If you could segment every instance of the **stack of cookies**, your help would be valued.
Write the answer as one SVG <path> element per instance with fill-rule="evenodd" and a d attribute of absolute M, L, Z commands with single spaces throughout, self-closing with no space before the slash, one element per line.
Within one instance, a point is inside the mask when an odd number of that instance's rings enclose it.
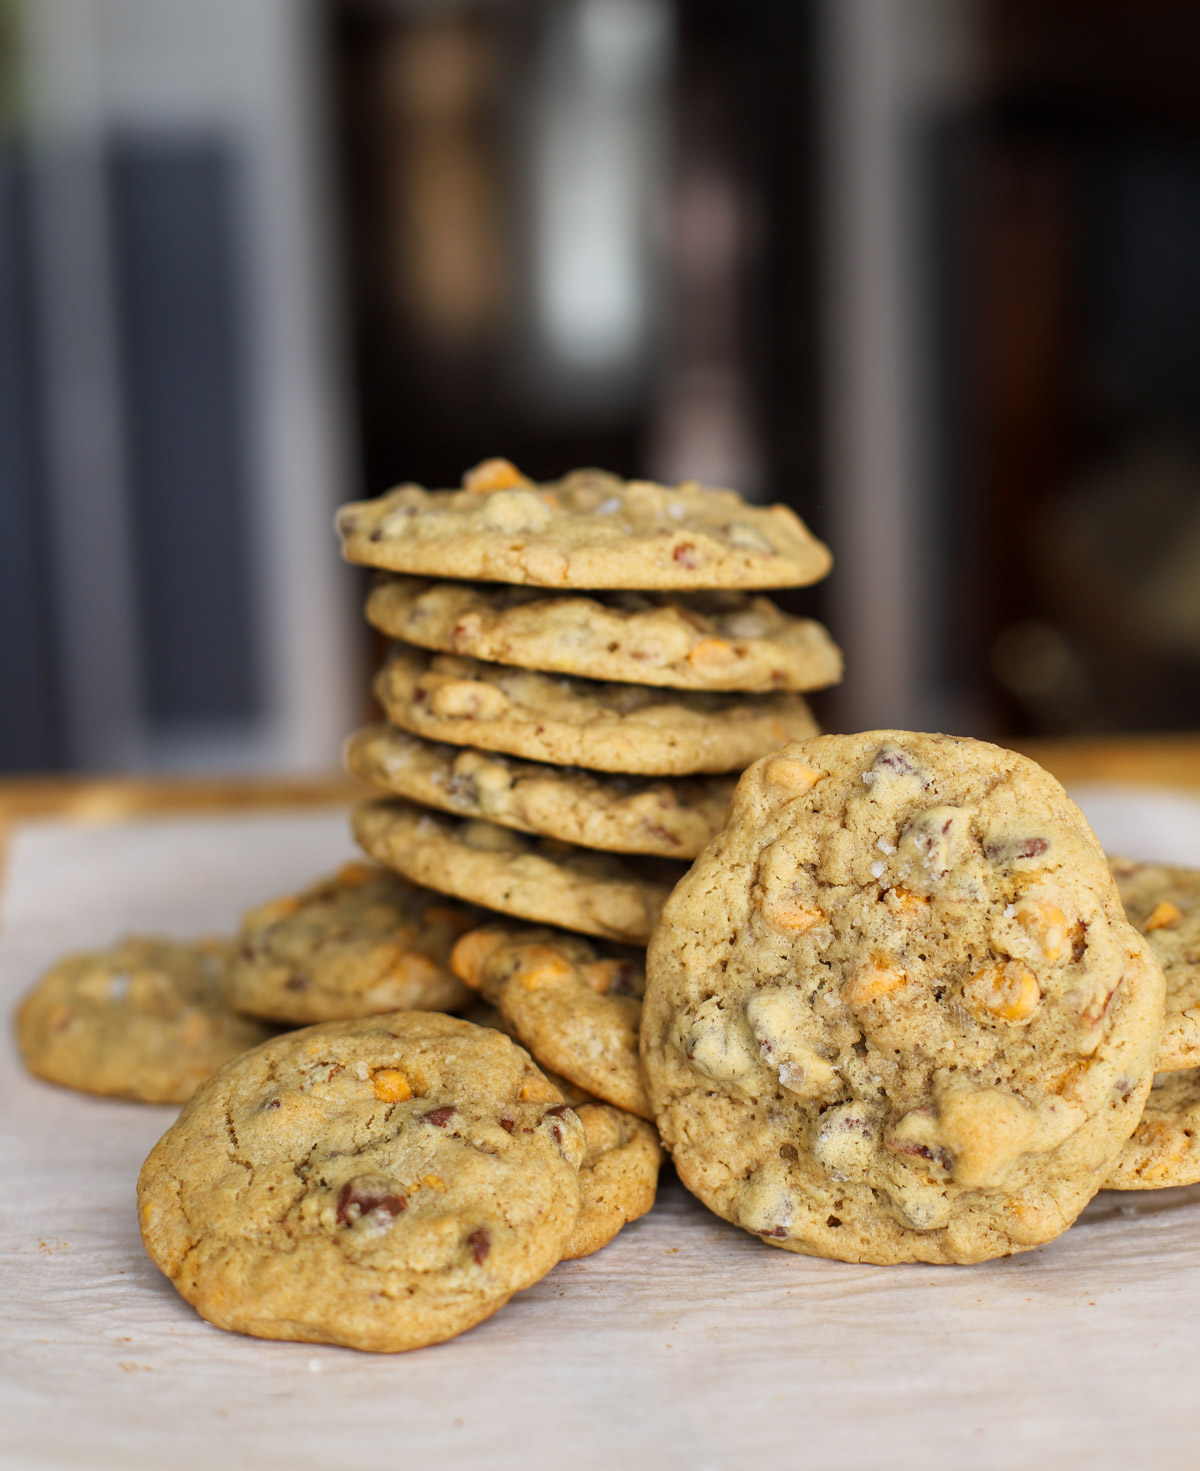
<path fill-rule="evenodd" d="M 833 685 L 841 676 L 840 653 L 819 623 L 789 616 L 756 590 L 813 583 L 829 570 L 830 556 L 789 509 L 751 507 L 733 492 L 630 481 L 592 469 L 537 485 L 501 459 L 469 471 L 460 490 L 429 491 L 407 484 L 376 501 L 344 507 L 338 522 L 347 558 L 382 570 L 367 606 L 368 621 L 397 642 L 374 687 L 389 722 L 357 732 L 347 747 L 350 770 L 387 795 L 356 812 L 355 835 L 369 854 L 412 881 L 502 914 L 643 947 L 667 893 L 722 822 L 736 773 L 765 752 L 817 731 L 801 692 Z"/>
<path fill-rule="evenodd" d="M 668 487 L 588 469 L 539 485 L 501 459 L 468 471 L 461 489 L 430 492 L 410 484 L 375 502 L 346 507 L 338 518 L 347 557 L 381 569 L 366 608 L 370 624 L 397 641 L 374 686 L 388 722 L 360 730 L 347 745 L 350 770 L 386 795 L 363 804 L 354 816 L 356 837 L 369 854 L 407 880 L 509 917 L 465 936 L 452 953 L 451 966 L 574 1100 L 593 1096 L 649 1120 L 637 1051 L 645 946 L 668 893 L 722 823 L 738 772 L 758 756 L 817 730 L 802 694 L 838 681 L 842 656 L 820 623 L 786 614 L 758 590 L 814 582 L 829 569 L 830 556 L 789 509 L 751 507 L 734 493 L 687 484 Z"/>

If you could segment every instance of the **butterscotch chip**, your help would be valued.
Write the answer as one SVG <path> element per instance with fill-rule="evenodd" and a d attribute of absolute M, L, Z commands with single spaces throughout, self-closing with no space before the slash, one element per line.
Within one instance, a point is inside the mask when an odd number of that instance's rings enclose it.
<path fill-rule="evenodd" d="M 807 704 L 797 693 L 779 693 L 753 696 L 666 691 L 646 686 L 611 684 L 542 674 L 399 646 L 376 679 L 375 691 L 391 723 L 428 739 L 500 752 L 530 760 L 624 774 L 674 776 L 734 771 L 789 740 L 814 734 L 817 728 Z"/>
<path fill-rule="evenodd" d="M 489 461 L 467 473 L 460 490 L 429 490 L 408 482 L 376 500 L 343 506 L 336 524 L 347 560 L 403 573 L 547 587 L 593 589 L 755 589 L 797 586 L 819 581 L 831 568 L 830 554 L 789 507 L 752 507 L 733 491 L 703 487 L 693 480 L 670 486 L 622 478 L 601 470 L 576 470 L 559 480 L 536 484 L 505 461 Z"/>
<path fill-rule="evenodd" d="M 609 1243 L 627 1223 L 644 1216 L 654 1204 L 662 1152 L 655 1129 L 648 1123 L 610 1105 L 591 1103 L 575 1108 L 585 1130 L 586 1151 L 580 1173 L 582 1204 L 579 1218 L 563 1254 L 565 1260 L 588 1256 Z"/>
<path fill-rule="evenodd" d="M 576 930 L 634 944 L 644 944 L 670 888 L 683 871 L 683 865 L 657 859 L 629 857 L 593 852 L 547 839 L 534 839 L 488 822 L 459 820 L 397 800 L 364 802 L 354 812 L 355 837 L 369 855 L 415 882 L 493 910 L 542 923 L 556 922 Z"/>
<path fill-rule="evenodd" d="M 442 894 L 410 884 L 390 870 L 364 864 L 351 864 L 298 895 L 287 895 L 254 908 L 244 918 L 237 949 L 224 980 L 227 1000 L 238 1011 L 293 1024 L 343 1019 L 394 1010 L 456 1010 L 467 1002 L 468 994 L 449 969 L 449 953 L 458 936 L 481 920 L 477 911 L 448 899 Z"/>
<path fill-rule="evenodd" d="M 328 1024 L 285 1035 L 230 1065 L 206 1084 L 151 1153 L 140 1174 L 137 1207 L 148 1254 L 198 1312 L 218 1327 L 266 1338 L 331 1343 L 375 1351 L 402 1351 L 446 1339 L 484 1319 L 551 1269 L 569 1242 L 580 1211 L 579 1169 L 586 1149 L 583 1126 L 525 1054 L 500 1033 L 440 1014 L 409 1012 Z"/>
<path fill-rule="evenodd" d="M 808 740 L 748 769 L 738 784 L 726 826 L 671 894 L 650 944 L 640 1042 L 659 1129 L 684 1183 L 718 1214 L 788 1250 L 861 1261 L 971 1262 L 1027 1249 L 1062 1232 L 1107 1178 L 1146 1101 L 1161 1022 L 1164 982 L 1145 941 L 1126 919 L 1102 851 L 1083 817 L 1056 781 L 1025 757 L 976 741 L 893 730 Z"/>
<path fill-rule="evenodd" d="M 1184 866 L 1143 863 L 1121 857 L 1111 857 L 1110 862 L 1128 919 L 1142 932 L 1163 971 L 1166 983 L 1166 1016 L 1154 1065 L 1158 1073 L 1200 1067 L 1200 870 Z"/>
<path fill-rule="evenodd" d="M 346 760 L 349 771 L 378 788 L 464 818 L 488 820 L 513 829 L 593 849 L 691 859 L 720 828 L 735 783 L 732 777 L 714 776 L 668 780 L 597 774 L 577 768 L 553 766 L 423 739 L 383 724 L 357 731 L 347 743 Z"/>
<path fill-rule="evenodd" d="M 154 1103 L 182 1103 L 214 1069 L 272 1036 L 274 1030 L 233 1012 L 223 998 L 221 983 L 232 949 L 223 939 L 184 943 L 154 937 L 130 936 L 105 950 L 67 955 L 43 976 L 22 1002 L 15 1019 L 17 1041 L 28 1069 L 45 1080 L 84 1091 Z"/>
<path fill-rule="evenodd" d="M 1105 1183 L 1105 1188 L 1120 1190 L 1147 1190 L 1200 1183 L 1200 1068 L 1158 1074 L 1146 1102 L 1142 1116 L 1132 1136 L 1125 1143 Z"/>
<path fill-rule="evenodd" d="M 564 595 L 528 588 L 383 576 L 371 592 L 365 613 L 369 621 L 387 635 L 424 648 L 532 670 L 612 681 L 700 691 L 813 691 L 839 682 L 842 672 L 841 653 L 820 623 L 788 614 L 765 597 L 733 592 L 678 594 L 623 592 Z"/>
<path fill-rule="evenodd" d="M 642 954 L 600 946 L 577 935 L 546 929 L 488 927 L 465 935 L 452 952 L 451 963 L 457 974 L 500 1012 L 505 1027 L 543 1065 L 594 1096 L 644 1118 L 652 1117 L 638 1054 L 638 1038 L 644 982 Z"/>

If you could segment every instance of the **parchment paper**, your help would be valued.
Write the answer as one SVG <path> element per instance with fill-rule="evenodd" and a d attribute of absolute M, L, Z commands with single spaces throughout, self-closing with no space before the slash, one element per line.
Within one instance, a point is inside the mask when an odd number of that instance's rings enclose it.
<path fill-rule="evenodd" d="M 592 1259 L 563 1265 L 489 1321 L 453 1342 L 399 1357 L 259 1342 L 204 1325 L 141 1252 L 132 1193 L 140 1163 L 175 1111 L 79 1096 L 25 1077 L 7 1037 L 0 1058 L 0 1460 L 5 1467 L 116 1467 L 152 1471 L 240 1467 L 368 1471 L 477 1467 L 490 1471 L 894 1467 L 1196 1467 L 1200 1460 L 1200 1189 L 1100 1197 L 1059 1242 L 1025 1255 L 973 1268 L 864 1268 L 773 1251 L 710 1215 L 671 1180 L 653 1213 Z M 247 905 L 314 877 L 350 852 L 341 813 L 134 822 L 102 828 L 43 822 L 18 831 L 10 851 L 0 933 L 0 993 L 6 1009 L 61 949 L 102 942 L 130 927 L 184 935 L 231 926 Z M 1171 794 L 1088 788 L 1077 793 L 1110 848 L 1200 864 L 1200 800 Z"/>

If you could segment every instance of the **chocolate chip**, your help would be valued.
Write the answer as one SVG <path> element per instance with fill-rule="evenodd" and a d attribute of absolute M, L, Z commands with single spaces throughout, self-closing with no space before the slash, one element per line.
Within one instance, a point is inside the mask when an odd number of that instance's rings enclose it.
<path fill-rule="evenodd" d="M 357 1180 L 351 1180 L 345 1184 L 339 1192 L 337 1206 L 337 1220 L 339 1224 L 350 1225 L 355 1219 L 368 1215 L 373 1216 L 378 1224 L 389 1224 L 407 1208 L 407 1198 L 401 1194 L 365 1184 Z"/>
<path fill-rule="evenodd" d="M 779 1153 L 781 1158 L 790 1162 L 796 1162 L 799 1156 L 796 1147 L 790 1143 L 785 1143 L 780 1146 Z"/>
<path fill-rule="evenodd" d="M 569 1105 L 565 1104 L 556 1105 L 550 1108 L 546 1112 L 546 1117 L 561 1117 L 568 1111 Z"/>
<path fill-rule="evenodd" d="M 758 1233 L 764 1237 L 775 1238 L 783 1238 L 787 1236 L 787 1228 L 783 1226 L 778 1226 L 761 1231 Z"/>
<path fill-rule="evenodd" d="M 938 1165 L 949 1172 L 953 1167 L 953 1157 L 947 1150 L 910 1140 L 893 1140 L 887 1140 L 888 1146 L 893 1152 L 906 1156 L 923 1158 Z"/>
<path fill-rule="evenodd" d="M 1043 837 L 1032 837 L 1021 841 L 1014 850 L 1014 856 L 1021 859 L 1026 859 L 1039 856 L 1048 851 L 1050 843 Z"/>
<path fill-rule="evenodd" d="M 490 1251 L 491 1243 L 490 1234 L 487 1228 L 482 1226 L 475 1229 L 467 1238 L 467 1244 L 471 1247 L 476 1265 L 482 1265 Z"/>
<path fill-rule="evenodd" d="M 425 1121 L 439 1127 L 444 1127 L 456 1112 L 456 1107 L 452 1105 L 445 1105 L 425 1113 L 422 1117 Z"/>
<path fill-rule="evenodd" d="M 885 746 L 880 750 L 873 763 L 873 769 L 886 771 L 894 775 L 913 775 L 917 773 L 918 768 L 903 751 L 894 746 Z"/>
<path fill-rule="evenodd" d="M 842 1223 L 840 1218 L 835 1215 L 830 1215 L 827 1219 L 826 1225 L 831 1228 L 836 1228 L 840 1227 Z"/>
<path fill-rule="evenodd" d="M 499 1117 L 499 1124 L 507 1133 L 512 1134 L 515 1124 L 515 1120 L 509 1117 Z"/>
<path fill-rule="evenodd" d="M 375 527 L 369 534 L 369 540 L 372 542 L 380 542 L 383 538 L 383 530 L 379 527 Z"/>
<path fill-rule="evenodd" d="M 278 1098 L 271 1098 L 263 1105 L 264 1111 L 272 1111 L 281 1108 L 281 1100 Z"/>
<path fill-rule="evenodd" d="M 559 1125 L 556 1123 L 551 1125 L 550 1131 L 556 1143 L 562 1144 L 562 1131 Z"/>

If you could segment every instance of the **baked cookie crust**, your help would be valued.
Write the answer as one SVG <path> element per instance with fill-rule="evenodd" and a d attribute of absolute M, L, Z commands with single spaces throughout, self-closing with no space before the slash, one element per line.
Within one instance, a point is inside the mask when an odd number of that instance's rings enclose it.
<path fill-rule="evenodd" d="M 505 585 L 431 581 L 400 576 L 381 576 L 365 605 L 367 620 L 389 636 L 420 647 L 543 672 L 696 691 L 812 691 L 840 682 L 843 668 L 841 653 L 825 628 L 815 620 L 788 615 L 767 597 L 727 592 L 680 594 L 625 592 L 567 595 Z"/>
<path fill-rule="evenodd" d="M 1157 1073 L 1200 1067 L 1200 870 L 1188 867 L 1145 863 L 1114 856 L 1109 860 L 1128 919 L 1143 933 L 1164 974 L 1166 985 L 1166 1015 L 1155 1063 Z"/>
<path fill-rule="evenodd" d="M 972 1262 L 1030 1248 L 1064 1231 L 1104 1181 L 1142 1113 L 1162 1018 L 1163 979 L 1144 940 L 1125 918 L 1104 855 L 1082 815 L 1055 780 L 1025 757 L 978 741 L 891 730 L 805 741 L 753 765 L 740 781 L 726 825 L 669 899 L 649 948 L 640 1047 L 660 1131 L 684 1183 L 718 1214 L 786 1249 L 858 1261 Z"/>
<path fill-rule="evenodd" d="M 559 480 L 536 484 L 506 461 L 492 459 L 467 472 L 458 490 L 430 490 L 408 482 L 376 500 L 344 505 L 335 521 L 347 560 L 402 573 L 548 587 L 592 589 L 757 589 L 799 586 L 819 581 L 831 569 L 831 555 L 789 507 L 748 505 L 735 491 L 707 488 L 691 480 L 669 487 L 590 469 L 573 471 Z"/>
<path fill-rule="evenodd" d="M 222 995 L 222 978 L 232 953 L 229 943 L 215 939 L 186 943 L 155 937 L 131 936 L 104 950 L 67 955 L 40 979 L 21 1004 L 14 1019 L 18 1044 L 28 1070 L 46 1080 L 83 1091 L 153 1103 L 183 1103 L 212 1071 L 272 1035 L 274 1030 L 232 1011 Z"/>
<path fill-rule="evenodd" d="M 544 1066 L 597 1098 L 644 1118 L 653 1118 L 638 1051 L 638 1039 L 645 983 L 644 958 L 639 952 L 606 950 L 583 937 L 549 929 L 492 927 L 476 930 L 460 939 L 450 959 L 456 974 L 498 1010 L 506 1029 Z"/>
<path fill-rule="evenodd" d="M 572 1235 L 580 1208 L 579 1170 L 586 1148 L 583 1126 L 525 1054 L 501 1033 L 440 1014 L 409 1012 L 337 1023 L 288 1034 L 242 1057 L 208 1081 L 151 1153 L 138 1181 L 139 1220 L 147 1253 L 193 1308 L 218 1327 L 266 1338 L 337 1344 L 374 1351 L 401 1351 L 444 1340 L 484 1319 L 555 1266 Z"/>
<path fill-rule="evenodd" d="M 478 912 L 434 892 L 414 886 L 387 869 L 354 862 L 301 893 L 276 898 L 247 912 L 224 983 L 226 998 L 234 1009 L 294 1026 L 400 1010 L 454 1011 L 467 1004 L 470 995 L 449 969 L 449 952 L 459 936 L 483 919 Z"/>
<path fill-rule="evenodd" d="M 793 693 L 747 696 L 665 691 L 646 686 L 608 684 L 519 670 L 452 655 L 433 655 L 401 645 L 379 672 L 375 693 L 392 724 L 428 739 L 504 753 L 529 760 L 630 775 L 682 776 L 733 771 L 789 740 L 816 734 L 817 726 L 803 697 Z"/>
<path fill-rule="evenodd" d="M 668 780 L 593 773 L 579 768 L 554 766 L 424 739 L 381 723 L 356 732 L 346 744 L 346 764 L 351 773 L 379 789 L 464 818 L 482 819 L 521 831 L 599 850 L 692 859 L 721 827 L 736 779 L 716 776 Z"/>
<path fill-rule="evenodd" d="M 666 897 L 684 866 L 666 861 L 598 853 L 545 839 L 533 839 L 487 822 L 462 820 L 430 812 L 399 800 L 366 802 L 355 809 L 353 823 L 356 840 L 370 856 L 417 883 L 489 909 L 542 923 L 557 922 L 569 928 L 633 944 L 644 944 Z"/>

